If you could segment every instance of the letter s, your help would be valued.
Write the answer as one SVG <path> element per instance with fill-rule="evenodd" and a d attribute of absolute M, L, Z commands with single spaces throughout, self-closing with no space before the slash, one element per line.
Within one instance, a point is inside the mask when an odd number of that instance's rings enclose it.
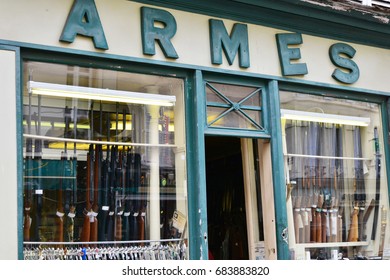
<path fill-rule="evenodd" d="M 353 58 L 356 52 L 356 50 L 351 46 L 347 44 L 343 43 L 337 43 L 332 45 L 329 49 L 329 55 L 331 60 L 334 65 L 342 68 L 347 70 L 347 72 L 336 68 L 332 74 L 332 77 L 338 81 L 343 82 L 341 83 L 351 84 L 355 82 L 359 79 L 360 72 L 358 67 L 356 63 L 349 58 Z M 348 58 L 339 55 L 342 54 Z"/>

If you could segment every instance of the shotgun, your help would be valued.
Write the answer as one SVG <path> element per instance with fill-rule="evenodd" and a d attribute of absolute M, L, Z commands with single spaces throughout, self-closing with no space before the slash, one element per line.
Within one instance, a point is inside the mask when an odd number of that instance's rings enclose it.
<path fill-rule="evenodd" d="M 81 234 L 81 239 L 80 237 L 81 242 L 89 242 L 90 240 L 91 226 L 91 222 L 94 218 L 92 215 L 91 211 L 92 211 L 91 207 L 90 194 L 92 188 L 91 187 L 91 183 L 93 186 L 93 168 L 92 170 L 93 162 L 93 146 L 91 143 L 89 146 L 89 150 L 87 154 L 87 172 L 86 193 L 85 198 L 86 196 L 86 206 L 84 210 L 84 215 L 83 226 Z"/>
<path fill-rule="evenodd" d="M 138 217 L 140 213 L 140 206 L 141 204 L 137 197 L 139 190 L 141 182 L 141 158 L 140 154 L 136 153 L 134 153 L 133 155 L 132 153 L 133 166 L 132 164 L 133 172 L 132 170 L 133 178 L 133 186 L 131 192 L 134 197 L 133 202 L 132 213 L 130 217 L 131 218 L 130 223 L 131 232 L 130 237 L 131 240 L 138 240 L 139 238 L 138 219 Z"/>
<path fill-rule="evenodd" d="M 67 141 L 64 141 L 64 150 L 61 154 L 61 176 L 57 192 L 57 201 L 56 222 L 57 230 L 56 237 L 56 241 L 62 243 L 64 240 L 64 219 L 65 211 L 63 203 L 63 196 L 64 180 L 68 181 L 67 175 L 69 168 L 67 165 L 68 158 L 67 151 Z M 64 138 L 68 138 L 69 127 L 70 123 L 70 109 L 66 106 L 64 110 L 64 119 L 65 125 L 64 134 Z"/>
<path fill-rule="evenodd" d="M 110 241 L 114 241 L 115 223 L 115 185 L 116 177 L 115 179 L 116 171 L 115 173 L 116 167 L 116 155 L 117 149 L 116 145 L 112 145 L 111 150 L 111 155 L 108 173 L 109 177 L 109 185 L 110 189 L 109 194 L 109 212 L 107 224 L 107 240 Z"/>
<path fill-rule="evenodd" d="M 375 155 L 376 161 L 375 165 L 376 171 L 376 187 L 375 200 L 374 217 L 372 231 L 371 236 L 371 240 L 375 240 L 376 235 L 376 231 L 378 223 L 379 206 L 380 200 L 380 186 L 381 158 L 379 146 L 379 140 L 377 128 L 376 126 L 374 129 Z"/>
<path fill-rule="evenodd" d="M 100 210 L 99 216 L 101 217 L 99 221 L 99 240 L 104 241 L 108 241 L 107 232 L 107 228 L 109 216 L 110 207 L 109 202 L 110 176 L 110 148 L 108 144 L 106 147 L 106 158 L 102 164 L 102 206 Z M 106 122 L 107 128 L 107 142 L 110 142 L 110 122 L 109 113 L 106 114 L 107 118 Z"/>
<path fill-rule="evenodd" d="M 130 188 L 133 183 L 132 173 L 131 171 L 133 167 L 133 163 L 132 154 L 128 149 L 126 156 L 125 178 L 125 187 L 124 185 L 125 191 L 124 190 L 125 196 L 125 202 L 123 224 L 123 231 L 124 233 L 123 240 L 130 240 L 130 221 L 131 209 L 130 192 Z"/>
<path fill-rule="evenodd" d="M 115 240 L 117 241 L 121 241 L 122 239 L 122 216 L 124 211 L 122 203 L 122 198 L 120 197 L 122 194 L 124 186 L 123 185 L 124 174 L 123 173 L 123 167 L 124 163 L 123 158 L 123 151 L 119 151 L 117 164 L 116 173 L 116 190 L 117 206 L 115 220 Z"/>
<path fill-rule="evenodd" d="M 98 221 L 97 217 L 99 209 L 98 201 L 98 197 L 101 181 L 101 177 L 100 179 L 101 174 L 100 170 L 101 166 L 100 164 L 101 160 L 101 152 L 102 146 L 100 145 L 95 145 L 95 152 L 94 163 L 93 174 L 94 178 L 93 182 L 93 202 L 91 207 L 92 211 L 91 212 L 92 216 L 90 222 L 91 222 L 90 227 L 90 241 L 93 242 L 97 242 L 98 240 Z"/>

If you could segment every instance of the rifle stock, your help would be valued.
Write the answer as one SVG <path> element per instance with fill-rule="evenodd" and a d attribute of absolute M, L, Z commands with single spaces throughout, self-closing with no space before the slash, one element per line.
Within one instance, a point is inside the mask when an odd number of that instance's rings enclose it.
<path fill-rule="evenodd" d="M 24 205 L 24 218 L 23 225 L 24 241 L 30 241 L 31 237 L 30 235 L 32 220 L 31 216 L 32 198 L 32 183 L 30 178 L 28 178 L 25 182 Z M 26 178 L 31 176 L 32 164 L 32 140 L 33 139 L 29 138 L 26 141 L 26 168 L 25 173 L 27 174 Z"/>
<path fill-rule="evenodd" d="M 348 242 L 357 242 L 359 237 L 358 230 L 358 223 L 359 207 L 357 207 L 355 206 L 352 213 L 350 227 L 348 235 Z"/>

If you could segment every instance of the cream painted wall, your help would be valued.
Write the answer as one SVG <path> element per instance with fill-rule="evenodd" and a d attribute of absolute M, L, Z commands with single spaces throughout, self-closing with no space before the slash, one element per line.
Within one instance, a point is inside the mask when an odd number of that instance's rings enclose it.
<path fill-rule="evenodd" d="M 8 9 L 0 9 L 0 39 L 50 46 L 89 51 L 140 58 L 239 71 L 275 76 L 281 76 L 275 36 L 278 33 L 285 33 L 286 31 L 248 24 L 250 61 L 251 65 L 248 69 L 238 67 L 238 56 L 230 67 L 225 59 L 222 65 L 216 66 L 211 64 L 211 60 L 209 40 L 209 17 L 176 10 L 166 9 L 175 17 L 177 24 L 177 34 L 173 37 L 172 42 L 179 56 L 177 60 L 165 58 L 157 45 L 155 56 L 145 56 L 142 52 L 140 18 L 140 8 L 145 5 L 124 0 L 95 0 L 107 41 L 109 49 L 105 51 L 95 49 L 91 39 L 78 36 L 72 44 L 59 42 L 60 36 L 72 4 L 73 0 L 54 1 L 48 0 L 16 0 L 0 0 L 1 4 Z M 358 64 L 361 74 L 359 80 L 352 85 L 345 85 L 337 82 L 331 76 L 335 68 L 330 61 L 328 53 L 329 47 L 336 41 L 303 34 L 303 43 L 300 47 L 302 56 L 300 63 L 307 63 L 309 73 L 303 77 L 297 76 L 291 78 L 305 81 L 388 92 L 390 88 L 387 82 L 387 75 L 390 64 L 390 50 L 348 43 L 355 48 L 357 52 L 353 60 Z M 223 20 L 229 34 L 235 21 Z"/>
<path fill-rule="evenodd" d="M 18 256 L 18 239 L 17 216 L 18 212 L 17 203 L 17 165 L 16 120 L 16 72 L 15 51 L 0 50 L 0 79 L 1 91 L 0 114 L 0 125 L 3 129 L 2 134 L 2 143 L 0 146 L 0 195 L 0 222 L 1 227 L 0 234 L 0 260 L 16 260 Z"/>

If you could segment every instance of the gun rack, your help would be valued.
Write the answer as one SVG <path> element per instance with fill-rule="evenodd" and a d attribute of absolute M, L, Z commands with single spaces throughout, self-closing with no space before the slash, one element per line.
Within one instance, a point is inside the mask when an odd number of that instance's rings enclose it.
<path fill-rule="evenodd" d="M 289 245 L 291 253 L 294 259 L 325 259 L 356 258 L 361 255 L 367 258 L 377 255 L 381 250 L 380 240 L 383 236 L 375 233 L 380 226 L 378 208 L 386 202 L 380 198 L 386 197 L 385 178 L 381 177 L 381 155 L 377 127 L 370 128 L 366 127 L 309 121 L 284 120 L 283 147 L 286 174 L 287 192 L 286 199 L 289 230 Z M 375 143 L 375 149 L 371 148 Z"/>

